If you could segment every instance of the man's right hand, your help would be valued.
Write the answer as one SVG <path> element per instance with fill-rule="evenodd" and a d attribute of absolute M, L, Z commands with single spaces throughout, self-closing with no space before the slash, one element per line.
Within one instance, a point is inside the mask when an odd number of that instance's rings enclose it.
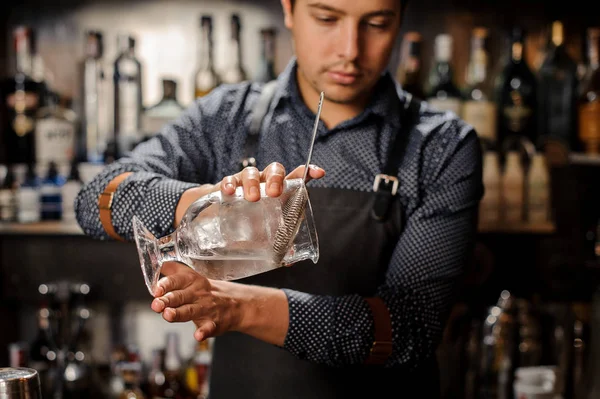
<path fill-rule="evenodd" d="M 283 180 L 288 179 L 301 178 L 304 174 L 304 165 L 298 167 L 287 175 L 284 166 L 277 162 L 273 162 L 266 167 L 262 172 L 255 167 L 246 167 L 240 172 L 223 178 L 220 184 L 213 185 L 207 184 L 187 190 L 183 193 L 178 203 L 175 216 L 174 226 L 177 227 L 189 206 L 195 201 L 203 196 L 220 189 L 224 195 L 233 195 L 237 187 L 242 186 L 244 190 L 244 196 L 246 200 L 254 202 L 260 200 L 260 190 L 259 186 L 261 182 L 266 182 L 266 194 L 271 197 L 276 197 L 282 194 L 283 188 Z M 314 165 L 310 165 L 306 181 L 307 182 L 313 179 L 319 179 L 325 176 L 325 170 Z"/>

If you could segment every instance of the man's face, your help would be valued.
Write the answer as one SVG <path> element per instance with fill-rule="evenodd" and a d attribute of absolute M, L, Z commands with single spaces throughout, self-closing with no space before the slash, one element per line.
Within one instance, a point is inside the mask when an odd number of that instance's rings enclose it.
<path fill-rule="evenodd" d="M 286 25 L 292 32 L 300 75 L 299 78 L 305 80 L 317 92 L 323 91 L 328 100 L 339 103 L 350 103 L 368 94 L 387 65 L 400 27 L 400 2 L 396 0 L 296 0 L 292 11 L 290 0 L 282 0 Z"/>

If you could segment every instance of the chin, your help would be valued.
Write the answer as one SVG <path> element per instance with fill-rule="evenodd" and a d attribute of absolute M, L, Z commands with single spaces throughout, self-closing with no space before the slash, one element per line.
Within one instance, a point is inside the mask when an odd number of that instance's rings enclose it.
<path fill-rule="evenodd" d="M 323 90 L 326 98 L 330 101 L 341 104 L 354 102 L 358 98 L 362 95 L 363 91 L 356 87 L 352 86 L 344 86 L 337 84 L 325 84 Z"/>

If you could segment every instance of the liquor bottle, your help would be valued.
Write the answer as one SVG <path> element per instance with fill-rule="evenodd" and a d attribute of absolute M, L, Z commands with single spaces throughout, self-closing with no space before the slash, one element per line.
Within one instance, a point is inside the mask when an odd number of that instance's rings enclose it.
<path fill-rule="evenodd" d="M 81 150 L 85 155 L 81 158 L 93 163 L 102 163 L 104 159 L 104 153 L 106 149 L 109 134 L 106 90 L 106 79 L 103 61 L 103 36 L 101 32 L 95 31 L 87 31 L 85 37 L 85 56 L 81 66 L 82 91 L 81 95 L 82 101 L 82 146 Z"/>
<path fill-rule="evenodd" d="M 165 383 L 160 389 L 158 393 L 154 398 L 156 399 L 161 398 L 192 399 L 193 395 L 185 383 L 184 364 L 179 351 L 179 335 L 175 332 L 168 332 L 166 338 L 165 358 L 164 369 Z"/>
<path fill-rule="evenodd" d="M 492 150 L 488 150 L 484 153 L 483 164 L 483 181 L 485 190 L 484 195 L 480 203 L 480 224 L 488 226 L 498 226 L 501 221 L 500 214 L 501 210 L 502 176 L 500 165 L 500 158 L 498 152 Z"/>
<path fill-rule="evenodd" d="M 523 138 L 535 143 L 537 139 L 537 83 L 536 78 L 525 59 L 525 41 L 526 33 L 521 27 L 513 27 L 511 34 L 510 47 L 509 51 L 510 57 L 498 78 L 496 85 L 496 100 L 498 108 L 498 125 L 497 138 L 498 148 L 505 150 L 512 147 L 509 143 L 519 141 Z"/>
<path fill-rule="evenodd" d="M 462 102 L 461 93 L 454 81 L 454 72 L 451 63 L 452 59 L 453 41 L 452 37 L 448 34 L 441 34 L 435 37 L 435 46 L 434 65 L 430 73 L 428 81 L 427 102 L 433 107 L 443 111 L 451 111 L 460 116 Z"/>
<path fill-rule="evenodd" d="M 61 188 L 64 183 L 64 178 L 59 174 L 56 162 L 50 162 L 48 168 L 46 177 L 42 182 L 40 188 L 41 212 L 41 218 L 43 221 L 52 220 L 57 221 L 62 219 L 62 192 Z"/>
<path fill-rule="evenodd" d="M 142 117 L 142 130 L 145 136 L 152 136 L 158 133 L 163 127 L 167 123 L 177 118 L 184 110 L 184 106 L 179 103 L 177 99 L 177 85 L 176 81 L 169 79 L 162 79 L 163 96 L 159 102 L 145 110 Z"/>
<path fill-rule="evenodd" d="M 265 83 L 277 78 L 277 74 L 275 71 L 275 62 L 276 40 L 277 32 L 275 28 L 264 28 L 260 30 L 261 44 L 261 53 L 260 62 L 257 75 L 255 80 L 258 82 Z"/>
<path fill-rule="evenodd" d="M 552 32 L 549 50 L 539 70 L 539 127 L 540 139 L 537 144 L 548 150 L 548 145 L 557 146 L 567 151 L 576 150 L 577 122 L 577 111 L 576 107 L 578 90 L 577 71 L 577 65 L 567 52 L 564 43 L 564 30 L 562 22 L 555 20 L 552 24 Z"/>
<path fill-rule="evenodd" d="M 42 303 L 37 312 L 38 331 L 35 337 L 29 346 L 28 366 L 36 370 L 39 375 L 42 388 L 44 391 L 44 396 L 48 394 L 49 388 L 51 384 L 50 377 L 51 360 L 49 360 L 47 355 L 50 350 L 55 350 L 48 333 L 50 328 L 50 308 L 44 303 Z"/>
<path fill-rule="evenodd" d="M 74 206 L 75 199 L 83 185 L 83 183 L 80 177 L 78 165 L 77 161 L 73 161 L 71 164 L 70 172 L 66 180 L 61 189 L 62 193 L 62 220 L 68 222 L 75 222 L 76 218 Z"/>
<path fill-rule="evenodd" d="M 40 180 L 36 174 L 35 168 L 35 164 L 28 164 L 26 174 L 23 182 L 18 189 L 18 216 L 17 218 L 19 223 L 32 223 L 40 221 L 41 215 L 40 188 Z"/>
<path fill-rule="evenodd" d="M 76 148 L 76 129 L 77 117 L 76 113 L 72 110 L 59 103 L 59 95 L 50 91 L 45 97 L 45 102 L 36 114 L 35 143 L 37 164 L 47 164 L 50 162 L 54 162 L 60 167 L 67 165 L 75 158 Z"/>
<path fill-rule="evenodd" d="M 118 399 L 145 399 L 146 397 L 140 387 L 140 382 L 141 364 L 138 362 L 124 362 L 119 365 L 119 369 L 123 379 L 124 383 L 124 387 L 121 393 L 119 394 Z"/>
<path fill-rule="evenodd" d="M 166 389 L 165 385 L 166 381 L 164 372 L 164 368 L 165 350 L 163 349 L 152 349 L 151 363 L 151 367 L 148 373 L 147 382 L 147 395 L 151 398 L 158 398 L 160 393 L 161 392 Z"/>
<path fill-rule="evenodd" d="M 209 380 L 212 361 L 211 340 L 207 339 L 196 343 L 194 354 L 190 359 L 186 371 L 186 384 L 190 391 L 192 391 L 197 399 L 205 399 L 209 397 Z"/>
<path fill-rule="evenodd" d="M 404 35 L 401 51 L 401 57 L 399 66 L 397 72 L 397 78 L 401 85 L 403 90 L 422 100 L 426 97 L 421 83 L 422 63 L 422 59 L 421 55 L 422 47 L 422 34 L 412 31 Z"/>
<path fill-rule="evenodd" d="M 240 39 L 241 27 L 240 18 L 238 14 L 233 14 L 231 17 L 229 51 L 228 50 L 229 57 L 228 62 L 221 75 L 221 82 L 230 84 L 237 83 L 247 80 L 247 75 L 242 64 L 242 55 Z"/>
<path fill-rule="evenodd" d="M 535 153 L 532 158 L 531 166 L 527 178 L 527 200 L 526 204 L 527 208 L 526 216 L 529 223 L 547 223 L 550 219 L 550 178 L 545 156 L 543 153 Z"/>
<path fill-rule="evenodd" d="M 221 83 L 220 78 L 215 71 L 213 57 L 213 21 L 211 15 L 203 15 L 200 20 L 200 42 L 198 48 L 198 69 L 194 77 L 195 87 L 195 98 L 203 97 L 210 92 Z"/>
<path fill-rule="evenodd" d="M 488 31 L 486 28 L 478 27 L 473 29 L 471 41 L 471 52 L 466 76 L 467 88 L 465 94 L 465 101 L 462 107 L 462 118 L 468 123 L 473 126 L 485 147 L 490 148 L 496 145 L 497 141 L 497 109 L 496 104 L 493 98 L 493 90 L 492 83 L 489 72 L 489 54 L 487 49 Z"/>
<path fill-rule="evenodd" d="M 142 69 L 140 61 L 136 58 L 135 51 L 135 40 L 132 36 L 124 35 L 118 35 L 118 46 L 119 54 L 114 63 L 114 127 L 115 139 L 117 147 L 117 157 L 121 156 L 132 149 L 136 145 L 140 138 L 142 106 L 142 92 L 141 79 Z"/>
<path fill-rule="evenodd" d="M 515 151 L 509 151 L 506 156 L 506 163 L 504 172 L 502 178 L 502 222 L 508 225 L 522 223 L 524 219 L 523 215 L 524 207 L 524 172 L 519 152 Z"/>
<path fill-rule="evenodd" d="M 2 111 L 3 116 L 2 137 L 0 149 L 0 163 L 17 164 L 27 164 L 35 161 L 35 139 L 34 134 L 36 121 L 35 117 L 42 95 L 42 89 L 39 83 L 32 78 L 32 62 L 33 32 L 31 28 L 26 26 L 17 26 L 13 31 L 13 36 L 15 48 L 15 65 L 12 76 L 4 80 L 2 86 Z"/>
<path fill-rule="evenodd" d="M 15 222 L 17 219 L 17 197 L 18 183 L 14 171 L 13 165 L 7 165 L 7 172 L 3 182 L 0 186 L 0 222 Z"/>
<path fill-rule="evenodd" d="M 581 89 L 578 103 L 579 121 L 579 129 L 578 136 L 584 147 L 584 152 L 591 154 L 600 154 L 600 28 L 589 28 L 587 32 L 587 59 L 588 57 L 586 72 L 581 82 Z"/>

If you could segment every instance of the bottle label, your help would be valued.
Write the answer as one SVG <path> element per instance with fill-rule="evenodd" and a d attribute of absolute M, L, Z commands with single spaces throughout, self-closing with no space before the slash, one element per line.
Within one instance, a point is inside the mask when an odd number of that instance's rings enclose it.
<path fill-rule="evenodd" d="M 472 126 L 474 127 L 479 137 L 487 139 L 495 143 L 497 137 L 496 131 L 497 127 L 497 122 L 496 106 L 493 102 L 487 101 L 466 101 L 464 104 L 462 109 L 463 113 L 463 119 Z"/>
<path fill-rule="evenodd" d="M 14 221 L 16 216 L 16 200 L 14 192 L 8 189 L 0 189 L 0 221 Z"/>
<path fill-rule="evenodd" d="M 7 96 L 6 102 L 9 109 L 14 113 L 12 117 L 11 126 L 14 132 L 20 137 L 22 137 L 34 130 L 35 124 L 35 120 L 32 113 L 37 107 L 39 101 L 39 97 L 36 93 L 28 92 L 22 90 L 18 90 Z"/>
<path fill-rule="evenodd" d="M 600 144 L 600 99 L 580 106 L 579 111 L 579 137 L 585 143 L 589 144 L 597 149 Z"/>
<path fill-rule="evenodd" d="M 28 187 L 21 187 L 19 190 L 18 200 L 19 206 L 18 215 L 18 219 L 20 223 L 36 222 L 40 220 L 40 198 L 38 190 L 34 188 Z"/>
<path fill-rule="evenodd" d="M 39 119 L 36 125 L 36 131 L 35 135 L 36 141 L 36 156 L 38 164 L 46 164 L 52 160 L 59 164 L 68 164 L 72 159 L 74 154 L 75 138 L 75 126 L 68 121 L 55 118 Z"/>
<path fill-rule="evenodd" d="M 121 80 L 119 83 L 119 108 L 118 112 L 119 116 L 118 125 L 119 134 L 123 136 L 132 136 L 136 137 L 139 133 L 139 117 L 138 113 L 140 112 L 138 105 L 139 93 L 139 88 L 137 83 L 132 80 Z"/>
<path fill-rule="evenodd" d="M 461 107 L 461 100 L 454 98 L 438 99 L 440 98 L 429 98 L 427 102 L 433 107 L 441 111 L 450 111 L 460 115 Z"/>
<path fill-rule="evenodd" d="M 532 110 L 528 107 L 521 105 L 511 105 L 503 108 L 502 112 L 504 117 L 506 120 L 506 124 L 509 130 L 515 133 L 520 133 L 524 131 L 528 124 L 529 120 L 532 116 Z"/>

